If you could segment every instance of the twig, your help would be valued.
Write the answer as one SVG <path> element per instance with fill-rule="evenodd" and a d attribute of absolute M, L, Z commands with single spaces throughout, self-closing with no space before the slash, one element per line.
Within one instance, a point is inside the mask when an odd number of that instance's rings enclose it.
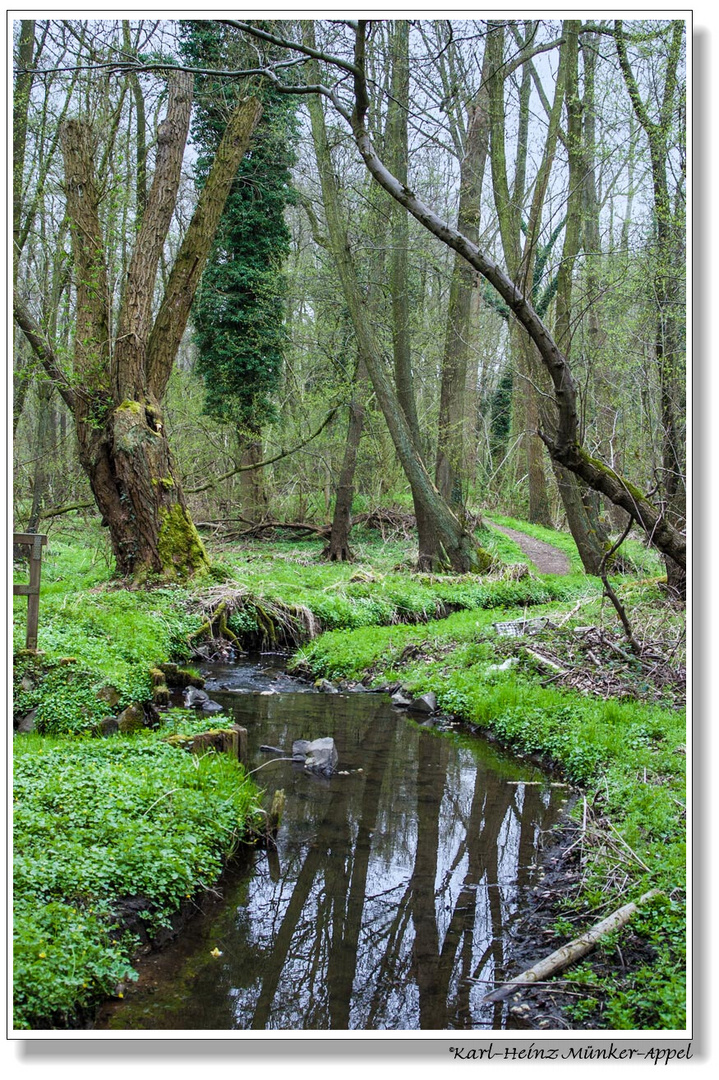
<path fill-rule="evenodd" d="M 611 821 L 608 821 L 609 827 L 619 840 L 622 845 L 627 849 L 636 861 L 646 872 L 651 873 L 650 869 L 641 859 L 621 835 Z"/>
<path fill-rule="evenodd" d="M 614 606 L 624 629 L 625 635 L 635 655 L 641 655 L 641 648 L 634 636 L 627 614 L 616 593 L 609 583 L 606 569 L 608 562 L 624 541 L 628 535 L 634 522 L 634 516 L 630 515 L 628 524 L 622 535 L 608 551 L 603 554 L 599 569 L 599 575 L 604 587 L 605 594 Z"/>

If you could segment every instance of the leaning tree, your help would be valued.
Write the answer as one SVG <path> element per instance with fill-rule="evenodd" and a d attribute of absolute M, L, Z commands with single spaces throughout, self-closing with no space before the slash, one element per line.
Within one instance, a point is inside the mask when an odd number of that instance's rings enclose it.
<path fill-rule="evenodd" d="M 352 37 L 349 50 L 330 53 L 304 41 L 268 31 L 245 21 L 227 20 L 235 28 L 275 47 L 280 46 L 323 64 L 334 84 L 314 81 L 290 88 L 268 62 L 263 73 L 286 91 L 321 95 L 330 102 L 338 114 L 346 121 L 366 168 L 378 183 L 433 235 L 462 256 L 493 288 L 531 342 L 548 377 L 554 413 L 538 432 L 555 464 L 562 467 L 628 513 L 645 532 L 656 548 L 683 570 L 686 566 L 686 534 L 683 521 L 671 518 L 663 505 L 606 463 L 590 454 L 582 444 L 578 388 L 566 355 L 532 303 L 531 294 L 476 243 L 434 211 L 392 172 L 375 148 L 369 121 L 370 102 L 367 56 L 368 21 L 362 20 L 344 23 Z"/>

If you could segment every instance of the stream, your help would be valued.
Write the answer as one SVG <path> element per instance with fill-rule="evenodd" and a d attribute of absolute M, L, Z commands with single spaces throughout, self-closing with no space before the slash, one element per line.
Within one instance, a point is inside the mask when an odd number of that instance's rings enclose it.
<path fill-rule="evenodd" d="M 283 788 L 287 798 L 276 851 L 254 850 L 221 881 L 222 897 L 197 916 L 170 946 L 140 962 L 139 982 L 128 987 L 124 1000 L 104 1007 L 95 1026 L 100 1029 L 201 1030 L 279 1029 L 394 1030 L 500 1029 L 515 1025 L 503 1003 L 484 1005 L 481 999 L 505 973 L 511 940 L 522 919 L 531 889 L 542 880 L 536 864 L 539 836 L 564 816 L 569 791 L 533 767 L 470 735 L 439 735 L 410 720 L 383 695 L 368 693 L 321 694 L 283 672 L 284 657 L 263 655 L 229 667 L 206 665 L 207 691 L 229 718 L 247 728 L 250 762 L 268 807 L 275 789 Z M 328 779 L 259 749 L 263 744 L 290 750 L 294 739 L 333 736 L 339 753 L 339 772 Z"/>

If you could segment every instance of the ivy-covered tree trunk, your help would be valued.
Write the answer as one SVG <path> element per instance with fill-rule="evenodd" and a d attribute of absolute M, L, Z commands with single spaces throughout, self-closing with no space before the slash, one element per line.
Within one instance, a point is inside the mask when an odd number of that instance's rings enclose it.
<path fill-rule="evenodd" d="M 242 470 L 239 474 L 242 514 L 257 523 L 267 514 L 268 498 L 261 469 L 257 467 L 262 460 L 262 441 L 260 429 L 252 431 L 248 428 L 237 432 Z"/>
<path fill-rule="evenodd" d="M 158 127 L 155 171 L 129 265 L 114 336 L 111 323 L 111 300 L 106 263 L 106 252 L 99 212 L 101 191 L 95 172 L 91 125 L 81 118 L 65 122 L 61 134 L 68 216 L 71 224 L 76 303 L 73 378 L 65 377 L 50 342 L 46 341 L 23 302 L 17 297 L 14 311 L 18 322 L 73 413 L 81 462 L 110 535 L 118 572 L 142 581 L 149 574 L 169 579 L 188 576 L 207 565 L 207 556 L 188 512 L 165 432 L 161 404 L 197 285 L 228 192 L 262 109 L 254 98 L 244 102 L 232 113 L 208 180 L 171 271 L 159 310 L 153 321 L 152 305 L 159 261 L 175 207 L 191 108 L 192 78 L 178 72 L 170 78 L 166 117 Z"/>
<path fill-rule="evenodd" d="M 257 89 L 264 111 L 254 135 L 252 153 L 245 158 L 232 185 L 192 309 L 197 374 L 202 377 L 205 389 L 203 412 L 234 429 L 242 466 L 255 466 L 261 461 L 262 430 L 276 419 L 274 397 L 279 387 L 287 340 L 284 263 L 290 251 L 290 235 L 284 212 L 293 198 L 291 169 L 296 157 L 295 101 L 264 83 Z M 192 138 L 197 151 L 195 184 L 202 191 L 225 125 L 228 103 L 236 99 L 237 87 L 208 75 L 197 76 Z M 255 60 L 243 44 L 219 22 L 210 20 L 181 23 L 181 53 L 185 62 L 204 69 L 213 64 L 223 68 L 254 66 Z M 257 521 L 268 509 L 261 468 L 240 472 L 241 513 Z"/>

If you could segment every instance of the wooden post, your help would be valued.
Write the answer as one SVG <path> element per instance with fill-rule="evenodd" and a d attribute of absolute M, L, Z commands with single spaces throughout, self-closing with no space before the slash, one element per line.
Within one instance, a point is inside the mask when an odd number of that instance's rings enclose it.
<path fill-rule="evenodd" d="M 42 551 L 42 547 L 47 543 L 47 535 L 34 533 L 14 533 L 13 538 L 13 544 L 25 545 L 30 547 L 29 583 L 25 585 L 13 585 L 13 595 L 26 595 L 28 599 L 28 606 L 26 640 L 26 650 L 37 651 L 37 646 L 39 615 L 39 603 Z"/>
<path fill-rule="evenodd" d="M 247 769 L 249 759 L 248 752 L 248 734 L 247 729 L 235 723 L 231 729 L 237 734 L 237 756 L 240 763 Z"/>

